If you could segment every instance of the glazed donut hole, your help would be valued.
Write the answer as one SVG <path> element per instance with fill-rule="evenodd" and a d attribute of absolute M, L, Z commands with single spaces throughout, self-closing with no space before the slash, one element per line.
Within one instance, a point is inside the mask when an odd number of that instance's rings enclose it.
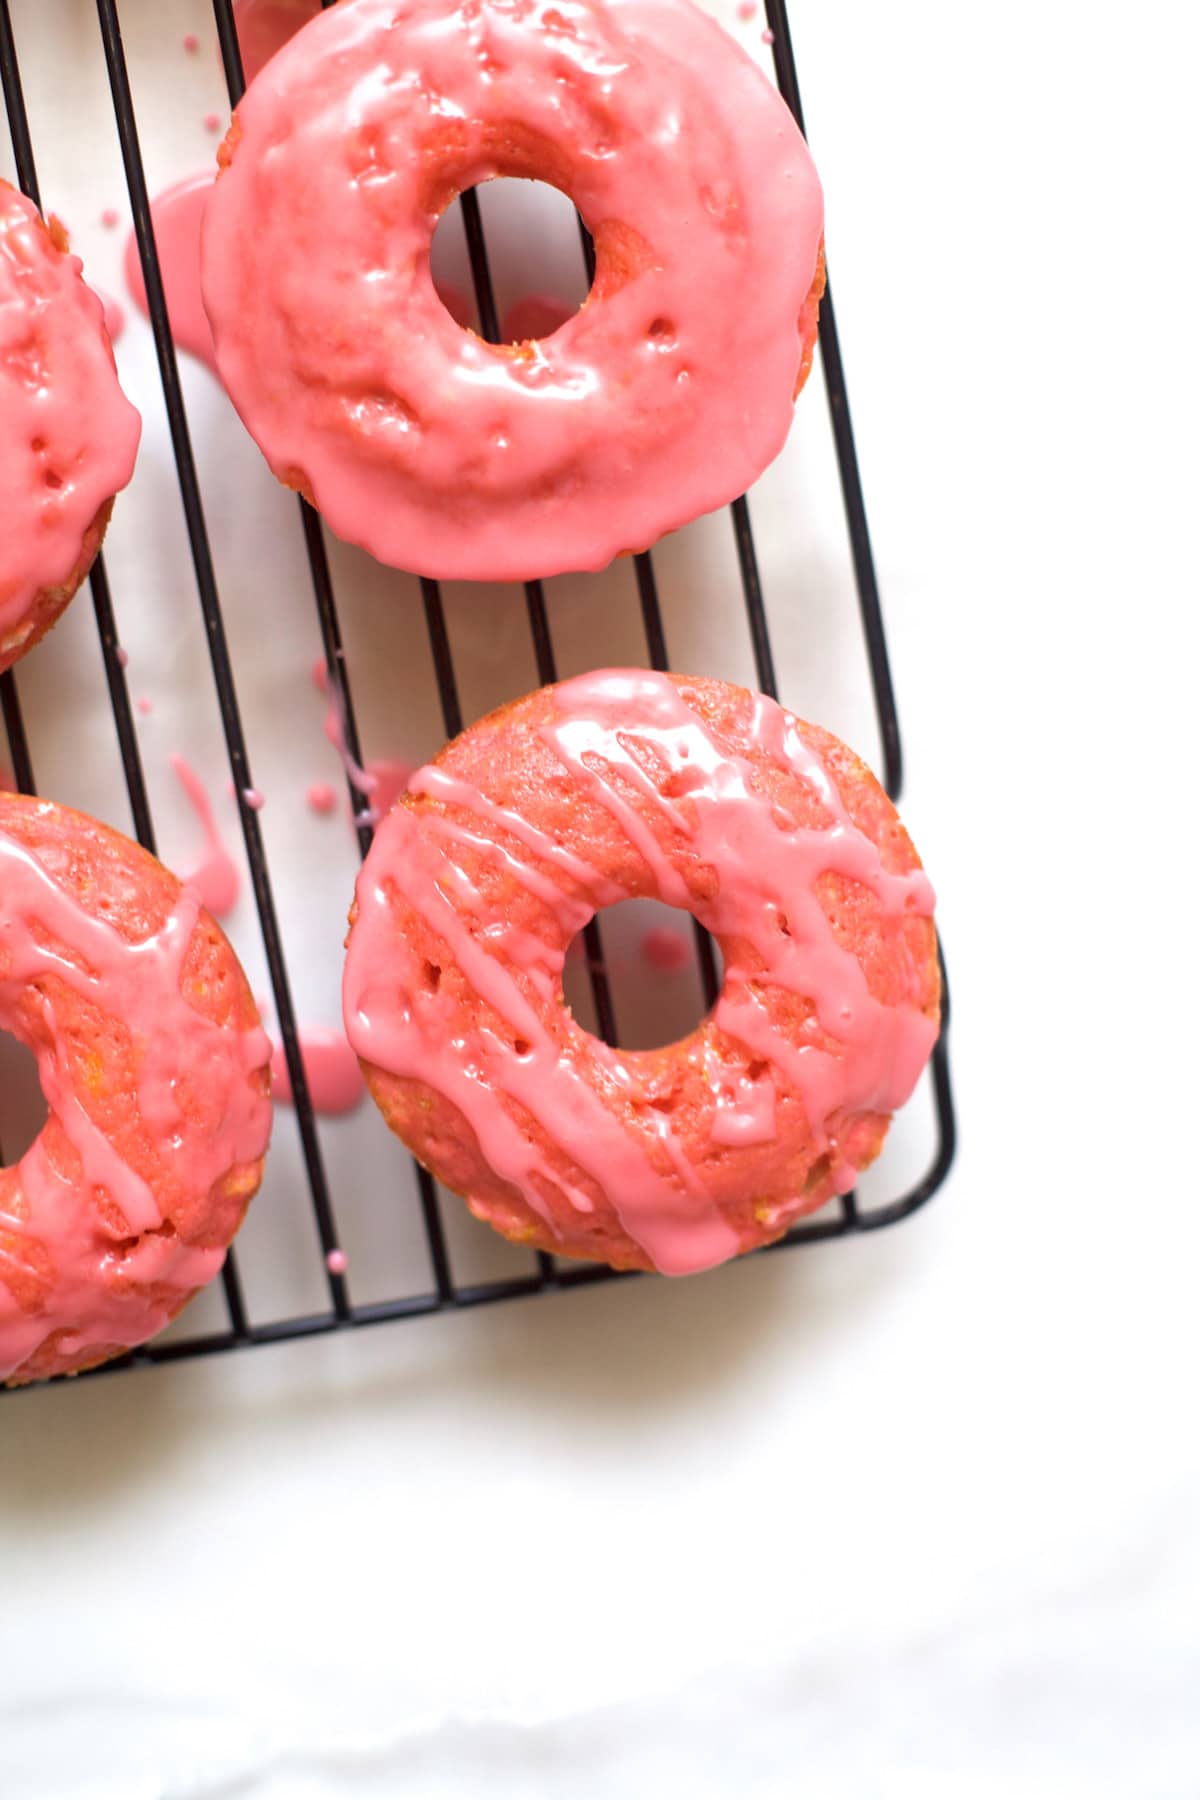
<path fill-rule="evenodd" d="M 46 1123 L 48 1107 L 42 1090 L 35 1057 L 26 1045 L 0 1024 L 0 1170 L 14 1167 L 32 1144 Z"/>
<path fill-rule="evenodd" d="M 705 943 L 720 984 L 724 964 L 718 944 L 690 914 L 653 898 L 622 900 L 594 915 L 603 947 L 605 968 L 615 977 L 621 1001 L 615 1007 L 615 1043 L 625 1052 L 659 1051 L 676 1046 L 698 1030 L 708 1015 L 697 940 Z M 563 975 L 564 1003 L 577 1024 L 592 1035 L 600 1036 L 588 944 L 589 928 L 584 928 L 573 938 L 567 950 Z"/>
<path fill-rule="evenodd" d="M 591 299 L 578 214 L 568 195 L 558 187 L 537 178 L 501 175 L 462 190 L 474 194 L 483 222 L 496 317 L 497 347 L 509 347 L 548 339 Z M 488 335 L 476 305 L 467 232 L 459 194 L 442 212 L 432 238 L 430 259 L 435 291 L 456 324 L 487 340 Z"/>

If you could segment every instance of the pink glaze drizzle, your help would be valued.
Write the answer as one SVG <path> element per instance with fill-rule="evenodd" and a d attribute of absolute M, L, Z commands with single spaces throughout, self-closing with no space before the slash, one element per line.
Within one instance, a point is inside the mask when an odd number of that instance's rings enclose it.
<path fill-rule="evenodd" d="M 138 1047 L 137 1102 L 144 1123 L 169 1145 L 173 1172 L 198 1199 L 238 1166 L 256 1162 L 265 1151 L 270 1127 L 270 1103 L 249 1078 L 269 1060 L 264 1033 L 220 1027 L 193 1009 L 181 991 L 181 971 L 199 914 L 199 899 L 184 889 L 161 931 L 131 945 L 107 922 L 84 911 L 25 846 L 0 831 L 0 1027 L 28 1043 L 16 1006 L 37 984 L 53 976 L 128 1026 Z M 42 1133 L 14 1169 L 0 1171 L 0 1382 L 13 1374 L 53 1331 L 67 1330 L 72 1354 L 103 1346 L 140 1344 L 167 1321 L 167 1300 L 204 1285 L 219 1271 L 225 1251 L 186 1244 L 175 1232 L 158 1233 L 164 1218 L 154 1194 L 94 1123 L 72 1087 L 50 1000 L 42 999 L 47 1036 L 31 1043 L 48 1105 L 80 1159 L 82 1177 L 70 1185 L 48 1156 Z M 5 1277 L 25 1272 L 49 1287 L 34 1312 L 19 1306 Z M 174 1096 L 183 1088 L 204 1104 L 202 1123 L 183 1114 Z M 126 1230 L 105 1228 L 98 1203 L 101 1190 L 125 1221 Z"/>
<path fill-rule="evenodd" d="M 552 295 L 536 292 L 519 299 L 506 312 L 500 322 L 500 338 L 507 343 L 520 343 L 550 337 L 576 313 L 578 309 Z"/>
<path fill-rule="evenodd" d="M 318 658 L 311 669 L 314 686 L 328 701 L 323 727 L 324 734 L 339 756 L 351 785 L 368 803 L 356 816 L 356 822 L 373 825 L 388 812 L 405 789 L 413 771 L 409 763 L 388 759 L 368 759 L 365 766 L 359 764 L 348 747 L 342 699 L 337 685 L 330 680 L 325 659 Z M 314 793 L 324 803 L 327 788 L 324 783 L 309 789 L 309 805 L 318 812 L 331 810 L 334 803 L 314 804 Z"/>
<path fill-rule="evenodd" d="M 105 503 L 126 485 L 132 473 L 140 434 L 140 418 L 119 387 L 100 299 L 83 283 L 79 259 L 56 248 L 32 203 L 0 180 L 0 669 L 26 634 L 25 619 L 40 591 L 66 583 L 80 559 L 86 532 Z"/>
<path fill-rule="evenodd" d="M 337 1276 L 344 1276 L 348 1270 L 348 1259 L 346 1253 L 340 1249 L 333 1249 L 326 1256 L 326 1266 L 330 1274 Z"/>
<path fill-rule="evenodd" d="M 182 878 L 198 893 L 203 904 L 214 917 L 224 918 L 233 910 L 238 898 L 241 884 L 238 869 L 221 836 L 207 789 L 199 776 L 182 755 L 173 752 L 170 758 L 171 765 L 195 813 L 203 833 L 204 847 L 201 855 Z"/>
<path fill-rule="evenodd" d="M 821 191 L 807 150 L 780 96 L 731 37 L 687 0 L 407 0 L 351 0 L 323 13 L 278 52 L 238 106 L 231 161 L 218 180 L 203 222 L 202 280 L 224 385 L 275 472 L 288 481 L 301 471 L 333 530 L 388 564 L 439 577 L 512 579 L 601 566 L 741 492 L 782 448 L 803 358 L 798 325 L 816 272 L 822 231 Z M 544 154 L 510 150 L 514 118 L 540 146 L 600 242 L 601 289 L 533 353 L 514 355 L 455 327 L 433 290 L 429 249 L 439 207 L 455 192 L 500 175 L 538 175 Z"/>
<path fill-rule="evenodd" d="M 151 210 L 172 335 L 177 348 L 192 354 L 217 373 L 211 333 L 201 298 L 199 266 L 200 225 L 214 177 L 208 171 L 171 185 L 153 200 Z M 131 231 L 124 250 L 124 273 L 130 296 L 144 316 L 150 316 L 136 235 Z"/>
<path fill-rule="evenodd" d="M 320 815 L 327 815 L 335 811 L 337 798 L 335 789 L 329 783 L 320 782 L 309 785 L 306 795 L 306 802 L 310 809 Z"/>
<path fill-rule="evenodd" d="M 357 1057 L 348 1045 L 343 1030 L 321 1027 L 305 1027 L 299 1033 L 300 1050 L 312 1105 L 317 1113 L 328 1116 L 345 1115 L 358 1106 L 365 1092 L 365 1083 Z M 283 1049 L 278 1045 L 273 1051 L 271 1063 L 273 1096 L 279 1103 L 291 1105 L 294 1100 Z"/>
<path fill-rule="evenodd" d="M 669 1115 L 643 1108 L 646 1135 L 673 1165 L 666 1174 L 609 1104 L 640 1095 L 638 1057 L 593 1041 L 588 1068 L 564 1055 L 522 990 L 525 982 L 545 999 L 559 994 L 565 946 L 597 907 L 627 896 L 570 850 L 449 772 L 432 765 L 414 775 L 409 790 L 475 816 L 479 831 L 450 813 L 399 806 L 380 827 L 357 885 L 358 917 L 349 941 L 343 992 L 349 1042 L 366 1061 L 430 1085 L 464 1114 L 488 1163 L 553 1227 L 539 1184 L 551 1180 L 581 1212 L 593 1210 L 590 1197 L 546 1161 L 496 1097 L 507 1094 L 531 1114 L 567 1157 L 605 1190 L 626 1232 L 665 1274 L 711 1267 L 739 1247 L 673 1135 Z M 761 1143 L 772 1137 L 779 1088 L 800 1094 L 815 1142 L 835 1152 L 828 1125 L 835 1112 L 891 1112 L 909 1096 L 938 1029 L 915 1005 L 885 1006 L 873 998 L 857 958 L 839 946 L 814 887 L 827 870 L 868 885 L 886 915 L 931 914 L 933 894 L 924 872 L 888 873 L 874 844 L 853 822 L 822 762 L 778 704 L 757 696 L 746 736 L 751 751 L 793 771 L 815 792 L 830 822 L 824 829 L 800 829 L 756 792 L 754 763 L 719 746 L 666 676 L 607 670 L 560 684 L 543 738 L 582 788 L 607 809 L 644 861 L 655 897 L 692 912 L 718 940 L 726 957 L 725 980 L 704 1042 L 706 1075 L 714 1096 L 713 1141 L 731 1145 Z M 442 1000 L 392 926 L 389 890 L 399 893 L 441 938 L 476 993 L 529 1047 L 521 1056 L 482 1029 L 466 1042 L 452 1040 Z M 534 853 L 538 868 L 492 845 L 556 920 L 560 943 L 551 945 L 492 917 L 453 854 L 457 844 L 486 845 L 488 827 L 500 826 Z M 716 896 L 699 904 L 647 821 L 647 811 L 721 874 Z M 758 996 L 765 987 L 805 996 L 816 1010 L 811 1042 L 787 1040 Z M 663 797 L 636 753 L 647 746 L 690 808 Z M 558 870 L 592 894 L 591 906 L 563 892 L 546 870 Z M 621 788 L 639 793 L 648 811 L 631 807 Z M 751 1079 L 742 1050 L 765 1066 Z"/>

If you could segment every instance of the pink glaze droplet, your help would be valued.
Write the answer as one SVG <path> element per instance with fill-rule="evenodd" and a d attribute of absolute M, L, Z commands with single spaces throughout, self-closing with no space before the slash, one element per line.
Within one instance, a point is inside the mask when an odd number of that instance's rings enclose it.
<path fill-rule="evenodd" d="M 145 696 L 141 696 L 136 699 L 135 704 L 138 712 L 143 716 L 149 716 L 153 711 L 153 704 L 152 700 Z"/>
<path fill-rule="evenodd" d="M 173 752 L 169 760 L 202 828 L 205 842 L 202 856 L 180 878 L 197 892 L 204 906 L 216 918 L 226 917 L 236 904 L 240 889 L 240 878 L 238 870 L 219 833 L 208 792 L 200 778 L 182 755 Z"/>
<path fill-rule="evenodd" d="M 126 649 L 122 646 L 118 646 L 116 652 L 116 657 L 119 665 L 124 669 L 128 667 L 129 663 L 129 655 Z"/>
<path fill-rule="evenodd" d="M 345 1252 L 340 1249 L 333 1249 L 326 1256 L 326 1266 L 330 1274 L 337 1276 L 344 1276 L 348 1269 L 348 1259 Z"/>
<path fill-rule="evenodd" d="M 186 54 L 196 54 L 200 46 L 200 41 L 198 37 L 195 33 L 188 32 L 183 36 L 182 45 Z"/>
<path fill-rule="evenodd" d="M 208 133 L 213 134 L 217 133 L 221 127 L 221 116 L 214 112 L 209 112 L 204 117 L 203 122 L 204 128 Z"/>
<path fill-rule="evenodd" d="M 114 229 L 119 225 L 121 215 L 117 209 L 110 207 L 104 209 L 100 215 L 100 222 L 105 229 Z"/>
<path fill-rule="evenodd" d="M 517 301 L 505 314 L 500 324 L 501 340 L 510 343 L 520 343 L 549 337 L 578 312 L 578 308 L 546 293 L 533 293 Z"/>
<path fill-rule="evenodd" d="M 762 42 L 770 47 L 774 42 L 774 33 L 769 27 L 762 32 Z"/>
<path fill-rule="evenodd" d="M 739 0 L 736 12 L 738 19 L 743 22 L 749 22 L 755 18 L 757 11 L 757 0 Z"/>
<path fill-rule="evenodd" d="M 309 808 L 316 814 L 327 815 L 333 812 L 336 806 L 336 792 L 329 783 L 319 782 L 309 786 L 306 797 Z"/>
<path fill-rule="evenodd" d="M 670 927 L 655 927 L 645 933 L 641 942 L 642 959 L 652 968 L 661 973 L 677 973 L 687 966 L 690 960 L 690 951 L 687 938 L 682 932 Z"/>
<path fill-rule="evenodd" d="M 365 1083 L 357 1057 L 340 1030 L 323 1027 L 307 1027 L 299 1032 L 300 1049 L 311 1101 L 315 1111 L 326 1116 L 342 1115 L 356 1109 L 365 1092 Z M 273 1096 L 280 1104 L 293 1104 L 293 1095 L 282 1046 L 274 1049 L 271 1063 Z"/>
<path fill-rule="evenodd" d="M 186 179 L 166 189 L 152 202 L 151 209 L 172 334 L 177 347 L 197 357 L 216 374 L 212 337 L 200 294 L 200 230 L 204 209 L 215 178 L 206 173 Z M 130 233 L 124 252 L 124 273 L 130 296 L 143 315 L 149 316 L 145 286 L 135 234 Z"/>
<path fill-rule="evenodd" d="M 242 797 L 247 807 L 256 812 L 261 810 L 265 804 L 265 798 L 261 791 L 254 787 L 244 789 Z"/>

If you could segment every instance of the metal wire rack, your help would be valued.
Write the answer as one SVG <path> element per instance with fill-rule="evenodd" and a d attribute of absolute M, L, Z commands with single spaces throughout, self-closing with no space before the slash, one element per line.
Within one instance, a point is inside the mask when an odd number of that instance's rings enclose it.
<path fill-rule="evenodd" d="M 338 1250 L 337 1197 L 330 1190 L 303 1062 L 287 961 L 258 814 L 246 798 L 253 784 L 234 668 L 215 573 L 210 534 L 171 332 L 117 0 L 94 1 L 136 234 L 189 547 L 275 1010 L 293 1098 L 307 1188 L 317 1239 L 326 1258 Z M 528 1275 L 466 1284 L 457 1278 L 433 1180 L 418 1164 L 415 1175 L 433 1283 L 429 1291 L 355 1305 L 345 1275 L 325 1266 L 328 1304 L 319 1310 L 262 1323 L 250 1316 L 235 1252 L 228 1256 L 221 1278 L 227 1322 L 223 1328 L 150 1344 L 106 1369 L 158 1363 L 615 1279 L 614 1271 L 587 1265 L 563 1265 L 542 1253 Z M 902 782 L 901 739 L 831 293 L 827 289 L 820 315 L 820 353 L 887 790 L 896 799 Z M 850 1192 L 835 1209 L 796 1226 L 774 1249 L 893 1225 L 923 1205 L 942 1184 L 955 1154 L 955 1125 L 945 1025 L 931 1061 L 936 1140 L 926 1174 L 899 1197 L 867 1208 Z M 103 555 L 92 568 L 89 588 L 134 829 L 142 846 L 154 853 L 156 838 Z M 347 751 L 361 764 L 358 724 L 326 546 L 319 516 L 300 498 L 299 516 L 327 669 L 343 719 Z M 729 510 L 758 687 L 775 696 L 776 673 L 748 500 L 743 495 Z M 19 183 L 35 203 L 42 204 L 9 0 L 0 0 L 0 78 Z M 441 590 L 437 582 L 421 578 L 420 592 L 445 733 L 454 736 L 465 723 Z M 483 336 L 499 342 L 496 304 L 479 203 L 472 191 L 462 195 L 463 223 Z M 633 559 L 648 666 L 666 670 L 670 660 L 653 554 Z M 0 676 L 0 703 L 16 785 L 25 794 L 37 791 L 15 672 Z M 785 0 L 764 0 L 777 84 L 802 129 L 803 117 Z M 525 609 L 539 679 L 546 684 L 557 679 L 556 655 L 543 583 L 524 584 Z M 614 1014 L 599 927 L 593 920 L 585 943 L 599 1032 L 615 1042 Z M 213 13 L 231 105 L 245 88 L 231 0 L 213 0 Z M 697 929 L 696 949 L 706 1002 L 712 1005 L 719 983 L 710 941 Z M 369 848 L 372 827 L 360 817 L 356 827 L 361 854 Z M 591 276 L 591 245 L 581 221 L 582 246 Z M 350 799 L 357 812 L 362 800 L 351 784 Z"/>

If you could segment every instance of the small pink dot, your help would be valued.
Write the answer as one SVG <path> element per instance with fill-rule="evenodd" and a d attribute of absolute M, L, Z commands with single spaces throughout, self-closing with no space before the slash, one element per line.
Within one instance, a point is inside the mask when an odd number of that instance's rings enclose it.
<path fill-rule="evenodd" d="M 736 9 L 738 19 L 747 23 L 755 17 L 757 10 L 756 0 L 741 0 Z"/>
<path fill-rule="evenodd" d="M 147 716 L 153 712 L 153 702 L 148 698 L 143 696 L 136 699 L 136 705 L 138 712 L 144 716 Z"/>
<path fill-rule="evenodd" d="M 677 973 L 686 966 L 690 958 L 688 942 L 683 933 L 668 927 L 658 927 L 646 932 L 641 941 L 641 951 L 643 959 L 649 966 L 662 973 Z"/>
<path fill-rule="evenodd" d="M 307 804 L 313 812 L 324 815 L 331 813 L 336 805 L 336 793 L 333 787 L 326 783 L 314 783 L 307 791 Z"/>
<path fill-rule="evenodd" d="M 265 798 L 259 789 L 251 787 L 243 790 L 243 798 L 247 807 L 254 811 L 260 811 L 265 803 Z"/>
<path fill-rule="evenodd" d="M 117 209 L 109 207 L 104 209 L 100 215 L 100 223 L 107 229 L 115 229 L 120 223 L 120 214 Z"/>
<path fill-rule="evenodd" d="M 345 1252 L 338 1248 L 329 1252 L 326 1258 L 326 1266 L 330 1273 L 337 1276 L 342 1276 L 346 1274 L 348 1267 L 348 1260 Z"/>
<path fill-rule="evenodd" d="M 128 667 L 129 661 L 129 654 L 124 647 L 118 646 L 116 653 L 117 660 L 119 664 L 123 669 Z"/>
<path fill-rule="evenodd" d="M 185 34 L 182 41 L 184 51 L 189 54 L 194 54 L 198 52 L 200 45 L 200 41 L 197 35 L 189 32 Z"/>
<path fill-rule="evenodd" d="M 218 114 L 211 112 L 205 115 L 203 122 L 205 130 L 210 133 L 215 134 L 220 128 L 221 124 L 221 120 Z"/>
<path fill-rule="evenodd" d="M 762 32 L 762 42 L 766 45 L 771 46 L 774 42 L 774 33 L 769 27 Z"/>

